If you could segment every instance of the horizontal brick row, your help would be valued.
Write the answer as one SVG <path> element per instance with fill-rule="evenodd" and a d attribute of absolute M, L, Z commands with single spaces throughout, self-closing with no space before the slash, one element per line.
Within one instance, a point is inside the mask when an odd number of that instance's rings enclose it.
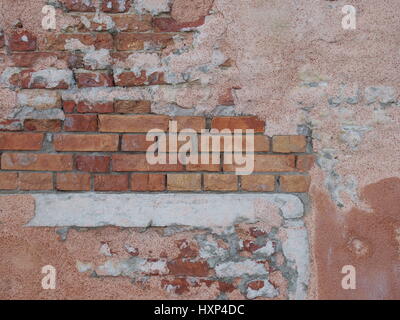
<path fill-rule="evenodd" d="M 239 191 L 254 192 L 291 192 L 302 193 L 308 191 L 310 183 L 310 177 L 301 175 L 283 175 L 279 176 L 269 175 L 259 175 L 239 176 L 232 174 L 163 174 L 159 173 L 153 174 L 138 173 L 134 174 L 101 174 L 77 173 L 73 172 L 69 173 L 55 173 L 43 172 L 39 173 L 25 172 L 0 172 L 0 190 L 43 191 L 50 191 L 54 190 L 65 191 L 107 191 L 111 192 L 124 191 L 144 192 L 149 191 L 157 192 L 166 191 L 208 191 L 231 192 Z"/>

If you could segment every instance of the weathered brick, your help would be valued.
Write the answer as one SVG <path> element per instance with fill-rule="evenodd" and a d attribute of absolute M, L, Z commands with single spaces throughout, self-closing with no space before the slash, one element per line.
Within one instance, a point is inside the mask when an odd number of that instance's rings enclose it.
<path fill-rule="evenodd" d="M 296 166 L 299 171 L 304 172 L 308 172 L 314 166 L 315 162 L 315 156 L 313 155 L 298 155 L 297 157 Z"/>
<path fill-rule="evenodd" d="M 21 120 L 17 119 L 1 119 L 0 122 L 0 131 L 20 131 L 24 128 L 23 127 Z"/>
<path fill-rule="evenodd" d="M 4 153 L 1 158 L 1 168 L 7 170 L 20 170 L 43 171 L 69 171 L 73 169 L 73 162 L 72 155 L 50 154 L 19 153 Z"/>
<path fill-rule="evenodd" d="M 68 10 L 72 11 L 81 12 L 92 12 L 96 11 L 95 2 L 92 0 L 61 0 L 61 1 L 65 6 Z"/>
<path fill-rule="evenodd" d="M 28 69 L 15 74 L 11 77 L 9 81 L 11 85 L 25 89 L 69 89 L 71 84 L 73 83 L 72 71 L 68 70 L 55 70 L 46 69 L 37 71 Z"/>
<path fill-rule="evenodd" d="M 241 189 L 245 191 L 260 192 L 271 192 L 275 190 L 275 176 L 271 175 L 248 175 L 246 176 L 241 176 Z"/>
<path fill-rule="evenodd" d="M 182 164 L 179 163 L 175 164 L 149 164 L 146 158 L 146 154 L 116 154 L 112 156 L 112 165 L 113 171 L 119 172 L 134 171 L 142 171 L 147 172 L 152 171 L 154 172 L 158 171 L 162 172 L 171 171 L 183 171 L 184 168 Z"/>
<path fill-rule="evenodd" d="M 123 135 L 122 139 L 122 143 L 121 147 L 122 151 L 134 151 L 138 152 L 142 151 L 143 152 L 147 151 L 150 146 L 156 142 L 152 141 L 146 141 L 146 135 Z"/>
<path fill-rule="evenodd" d="M 119 135 L 97 134 L 57 134 L 54 138 L 54 147 L 56 151 L 117 151 L 119 142 Z"/>
<path fill-rule="evenodd" d="M 41 190 L 52 190 L 53 188 L 53 177 L 52 173 L 36 173 L 22 172 L 20 173 L 19 174 L 19 189 L 22 190 L 38 191 Z"/>
<path fill-rule="evenodd" d="M 73 113 L 75 109 L 76 105 L 77 104 L 73 101 L 63 101 L 63 109 L 65 113 Z"/>
<path fill-rule="evenodd" d="M 217 117 L 212 119 L 212 127 L 219 130 L 228 129 L 233 131 L 235 129 L 240 129 L 244 130 L 249 129 L 253 129 L 255 133 L 263 133 L 265 129 L 265 121 L 260 120 L 256 117 L 250 116 L 243 116 L 241 117 Z"/>
<path fill-rule="evenodd" d="M 209 267 L 207 262 L 203 261 L 197 261 L 193 262 L 189 260 L 183 259 L 178 259 L 168 262 L 167 266 L 171 274 L 177 276 L 181 275 L 182 276 L 204 277 L 209 274 Z"/>
<path fill-rule="evenodd" d="M 233 174 L 204 174 L 204 189 L 207 191 L 237 191 L 238 188 L 237 177 L 239 177 Z"/>
<path fill-rule="evenodd" d="M 146 100 L 140 100 L 136 101 L 128 100 L 120 100 L 115 102 L 115 112 L 118 113 L 150 113 L 151 111 L 151 102 Z"/>
<path fill-rule="evenodd" d="M 37 39 L 35 35 L 34 35 L 30 32 L 26 30 L 14 30 L 8 40 L 11 51 L 35 51 L 36 49 L 36 45 Z"/>
<path fill-rule="evenodd" d="M 171 120 L 177 121 L 177 127 L 178 131 L 182 131 L 185 129 L 191 129 L 196 131 L 197 132 L 201 132 L 202 129 L 205 129 L 206 125 L 206 121 L 204 117 L 196 116 L 178 116 Z"/>
<path fill-rule="evenodd" d="M 112 35 L 108 33 L 78 34 L 52 34 L 47 35 L 44 41 L 43 46 L 39 49 L 49 51 L 80 50 L 80 46 L 74 44 L 82 44 L 85 46 L 94 46 L 97 50 L 102 49 L 113 49 L 113 39 Z"/>
<path fill-rule="evenodd" d="M 98 128 L 97 117 L 96 115 L 85 115 L 67 114 L 65 118 L 64 125 L 64 130 L 67 131 L 90 132 L 97 131 Z"/>
<path fill-rule="evenodd" d="M 301 152 L 305 152 L 306 150 L 307 141 L 305 136 L 297 135 L 295 136 L 274 136 L 272 139 L 272 150 L 273 152 L 284 153 Z"/>
<path fill-rule="evenodd" d="M 114 80 L 116 86 L 129 87 L 149 85 L 158 85 L 165 84 L 164 77 L 164 73 L 160 72 L 154 72 L 148 75 L 146 71 L 142 70 L 140 75 L 138 77 L 135 72 L 129 71 L 123 72 L 118 74 L 114 74 Z"/>
<path fill-rule="evenodd" d="M 103 0 L 102 6 L 102 10 L 103 12 L 116 13 L 120 13 L 127 12 L 129 9 L 131 5 L 130 0 Z"/>
<path fill-rule="evenodd" d="M 77 112 L 82 113 L 112 113 L 114 110 L 113 102 L 99 103 L 95 103 L 79 102 L 77 106 Z"/>
<path fill-rule="evenodd" d="M 171 191 L 201 191 L 201 174 L 168 174 L 167 177 L 167 189 Z"/>
<path fill-rule="evenodd" d="M 149 15 L 145 15 L 129 14 L 127 15 L 119 15 L 113 16 L 113 20 L 115 24 L 115 26 L 118 31 L 133 32 L 144 32 L 152 30 L 152 17 Z"/>
<path fill-rule="evenodd" d="M 28 68 L 32 68 L 39 65 L 40 61 L 49 60 L 55 61 L 55 63 L 53 64 L 67 62 L 70 56 L 70 53 L 64 52 L 13 52 L 10 56 L 10 60 L 11 66 L 15 67 Z"/>
<path fill-rule="evenodd" d="M 61 131 L 62 124 L 62 120 L 53 120 L 33 119 L 29 119 L 24 121 L 24 126 L 26 130 L 31 131 L 55 132 L 57 132 Z"/>
<path fill-rule="evenodd" d="M 93 156 L 79 155 L 77 156 L 76 157 L 76 166 L 77 170 L 87 172 L 109 172 L 110 168 L 110 165 L 111 157 L 107 156 Z"/>
<path fill-rule="evenodd" d="M 17 98 L 19 106 L 27 106 L 32 107 L 38 110 L 43 110 L 57 108 L 61 108 L 61 97 L 59 92 L 54 90 L 49 90 L 35 89 L 31 90 L 29 89 L 25 89 L 18 92 Z"/>
<path fill-rule="evenodd" d="M 92 87 L 112 87 L 114 84 L 113 76 L 107 73 L 101 72 L 96 73 L 92 73 L 86 72 L 88 73 L 75 73 L 77 84 L 79 88 Z"/>
<path fill-rule="evenodd" d="M 280 190 L 283 192 L 308 192 L 310 184 L 310 177 L 308 176 L 294 175 L 282 175 L 284 176 L 280 176 Z"/>
<path fill-rule="evenodd" d="M 169 34 L 155 33 L 119 33 L 116 37 L 116 49 L 121 51 L 134 50 L 142 50 L 147 49 L 158 50 L 166 47 L 168 44 L 173 42 L 173 35 Z"/>
<path fill-rule="evenodd" d="M 104 132 L 125 132 L 142 133 L 146 133 L 152 129 L 159 129 L 165 131 L 168 129 L 168 123 L 169 117 L 161 115 L 99 115 L 99 131 Z"/>
<path fill-rule="evenodd" d="M 168 17 L 159 17 L 153 19 L 153 25 L 156 32 L 178 32 L 184 29 L 194 28 L 200 26 L 204 24 L 205 18 L 201 16 L 198 20 L 189 22 L 185 22 L 181 23 L 176 21 L 175 19 Z"/>
<path fill-rule="evenodd" d="M 276 172 L 295 171 L 295 155 L 264 155 L 256 154 L 254 157 L 254 172 Z M 243 168 L 245 165 L 225 164 L 224 163 L 223 168 L 224 171 L 235 171 L 235 168 Z"/>
<path fill-rule="evenodd" d="M 165 185 L 166 179 L 166 175 L 164 174 L 145 174 L 139 173 L 137 174 L 132 174 L 131 177 L 131 189 L 134 191 L 141 191 L 139 192 L 148 191 L 164 191 L 166 187 Z"/>
<path fill-rule="evenodd" d="M 234 99 L 232 92 L 232 88 L 228 88 L 222 93 L 221 93 L 218 99 L 218 104 L 221 105 L 228 106 L 233 105 L 235 104 Z"/>
<path fill-rule="evenodd" d="M 95 191 L 128 191 L 128 175 L 96 175 L 95 178 L 94 183 L 94 187 Z"/>
<path fill-rule="evenodd" d="M 17 189 L 18 174 L 15 172 L 0 172 L 0 190 L 13 190 Z"/>
<path fill-rule="evenodd" d="M 0 31 L 0 49 L 4 47 L 5 43 L 5 39 L 4 32 L 2 31 Z"/>
<path fill-rule="evenodd" d="M 68 191 L 90 191 L 91 187 L 90 178 L 90 174 L 80 173 L 58 173 L 56 177 L 56 188 L 57 190 Z"/>
<path fill-rule="evenodd" d="M 43 134 L 39 133 L 30 133 L 8 132 L 0 132 L 0 150 L 40 150 L 42 147 L 43 138 Z"/>

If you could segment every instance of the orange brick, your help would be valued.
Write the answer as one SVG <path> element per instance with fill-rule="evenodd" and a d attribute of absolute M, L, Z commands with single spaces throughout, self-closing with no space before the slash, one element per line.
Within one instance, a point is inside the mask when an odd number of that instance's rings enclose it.
<path fill-rule="evenodd" d="M 17 189 L 17 184 L 18 174 L 15 172 L 0 172 L 0 190 L 13 190 Z"/>
<path fill-rule="evenodd" d="M 109 170 L 110 163 L 111 159 L 111 157 L 107 156 L 85 156 L 79 155 L 77 156 L 76 157 L 76 166 L 77 170 L 81 171 L 90 172 L 108 172 Z"/>
<path fill-rule="evenodd" d="M 202 163 L 201 159 L 201 155 L 199 152 L 198 156 L 199 158 L 198 160 L 199 164 L 194 164 L 190 163 L 186 165 L 186 170 L 189 171 L 199 171 L 216 172 L 221 171 L 221 167 L 220 163 L 216 164 L 212 162 L 212 156 L 213 155 L 209 154 L 208 159 L 208 164 L 204 163 Z M 220 155 L 215 153 L 214 154 L 220 159 Z"/>
<path fill-rule="evenodd" d="M 97 191 L 128 191 L 128 175 L 97 175 L 95 176 L 94 185 L 94 189 Z"/>
<path fill-rule="evenodd" d="M 77 108 L 77 112 L 82 113 L 111 113 L 114 111 L 114 107 L 112 102 L 100 103 L 95 103 L 91 104 L 86 102 L 79 102 Z"/>
<path fill-rule="evenodd" d="M 119 135 L 97 134 L 57 134 L 54 139 L 54 147 L 56 151 L 117 151 L 119 142 Z"/>
<path fill-rule="evenodd" d="M 58 173 L 56 179 L 56 188 L 57 190 L 68 191 L 90 191 L 91 188 L 90 183 L 90 174 L 72 173 Z"/>
<path fill-rule="evenodd" d="M 1 168 L 8 170 L 21 170 L 44 171 L 68 171 L 73 169 L 73 162 L 72 155 L 48 154 L 20 153 L 4 153 L 1 158 Z"/>
<path fill-rule="evenodd" d="M 168 123 L 169 117 L 161 115 L 99 115 L 99 130 L 102 132 L 123 132 L 146 133 L 152 129 L 159 129 L 165 131 L 168 129 Z"/>
<path fill-rule="evenodd" d="M 140 151 L 144 152 L 147 151 L 150 146 L 156 142 L 152 141 L 147 141 L 146 139 L 146 135 L 123 135 L 122 140 L 122 146 L 121 144 L 122 151 L 135 151 L 139 152 Z"/>
<path fill-rule="evenodd" d="M 212 120 L 212 127 L 219 130 L 228 129 L 232 131 L 235 129 L 240 129 L 244 130 L 249 129 L 253 129 L 255 133 L 263 133 L 265 129 L 265 122 L 261 120 L 257 119 L 257 117 L 249 116 L 245 116 L 241 117 L 217 117 Z"/>
<path fill-rule="evenodd" d="M 57 132 L 61 131 L 62 121 L 60 120 L 41 120 L 32 119 L 28 120 L 24 120 L 24 126 L 26 130 L 31 131 L 55 132 Z"/>
<path fill-rule="evenodd" d="M 140 174 L 132 174 L 131 179 L 131 187 L 133 191 L 164 191 L 165 187 L 166 175 L 162 174 L 142 174 L 138 173 Z"/>
<path fill-rule="evenodd" d="M 207 191 L 235 191 L 238 189 L 237 176 L 232 174 L 205 174 L 204 177 L 204 189 Z"/>
<path fill-rule="evenodd" d="M 201 191 L 201 174 L 168 174 L 167 177 L 167 189 L 171 191 Z"/>
<path fill-rule="evenodd" d="M 241 176 L 241 186 L 242 190 L 246 191 L 261 192 L 267 192 L 274 191 L 275 189 L 275 176 L 271 175 L 248 175 L 246 176 Z"/>
<path fill-rule="evenodd" d="M 53 188 L 53 177 L 52 173 L 34 173 L 23 172 L 19 173 L 19 189 L 22 190 L 30 190 L 34 191 L 39 190 L 52 190 Z"/>
<path fill-rule="evenodd" d="M 151 111 L 151 102 L 146 100 L 140 100 L 136 101 L 128 100 L 120 100 L 115 102 L 115 112 L 118 113 L 150 113 Z"/>
<path fill-rule="evenodd" d="M 194 116 L 179 116 L 172 119 L 176 121 L 177 121 L 177 127 L 178 131 L 181 131 L 185 129 L 191 129 L 196 131 L 197 132 L 201 132 L 202 129 L 205 129 L 206 125 L 206 121 L 204 117 Z"/>
<path fill-rule="evenodd" d="M 274 136 L 272 139 L 272 146 L 273 144 L 272 151 L 275 152 L 283 153 L 300 152 L 305 152 L 306 150 L 307 141 L 305 136 L 298 135 L 296 136 Z"/>
<path fill-rule="evenodd" d="M 72 131 L 81 132 L 93 132 L 97 131 L 98 128 L 97 117 L 96 115 L 85 115 L 67 114 L 65 118 L 64 125 L 64 130 L 74 132 Z"/>
<path fill-rule="evenodd" d="M 295 155 L 264 155 L 256 154 L 254 157 L 254 172 L 276 172 L 295 171 Z M 235 171 L 235 168 L 243 168 L 245 165 L 225 164 L 224 163 L 223 168 L 224 171 Z"/>
<path fill-rule="evenodd" d="M 214 152 L 220 152 L 224 151 L 228 152 L 232 152 L 233 149 L 236 153 L 238 151 L 234 143 L 233 137 L 229 136 L 219 135 L 211 135 L 209 139 L 209 148 Z M 270 140 L 268 136 L 260 135 L 253 135 L 254 139 L 254 152 L 270 152 Z M 244 134 L 242 137 L 242 152 L 250 152 L 250 148 L 247 148 L 247 140 Z M 229 143 L 225 149 L 225 140 L 231 142 L 229 147 Z M 213 141 L 218 141 L 216 140 L 219 136 L 219 146 Z M 201 142 L 199 138 L 199 146 L 201 151 Z"/>
<path fill-rule="evenodd" d="M 144 172 L 153 171 L 183 171 L 184 168 L 182 164 L 179 163 L 175 164 L 152 164 L 154 165 L 149 164 L 146 158 L 146 154 L 116 154 L 112 156 L 112 165 L 113 171 L 119 172 L 138 171 L 146 171 Z"/>
<path fill-rule="evenodd" d="M 315 156 L 313 155 L 298 155 L 297 157 L 296 166 L 297 164 L 297 169 L 301 172 L 308 172 L 314 166 L 315 162 Z"/>
<path fill-rule="evenodd" d="M 42 148 L 43 134 L 39 133 L 22 133 L 8 132 L 0 133 L 0 150 L 39 150 Z"/>
<path fill-rule="evenodd" d="M 308 192 L 310 184 L 310 177 L 308 176 L 292 175 L 284 175 L 280 177 L 280 190 L 283 192 Z"/>

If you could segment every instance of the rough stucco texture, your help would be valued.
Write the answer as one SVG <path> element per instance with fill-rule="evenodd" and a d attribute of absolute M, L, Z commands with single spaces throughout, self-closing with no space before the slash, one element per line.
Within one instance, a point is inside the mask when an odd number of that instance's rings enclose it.
<path fill-rule="evenodd" d="M 56 8 L 56 30 L 46 31 L 42 28 L 42 8 L 47 1 L 1 0 L 0 8 L 0 130 L 20 130 L 25 119 L 65 120 L 66 108 L 62 101 L 84 102 L 93 107 L 117 101 L 149 101 L 152 113 L 173 116 L 216 116 L 255 115 L 266 122 L 265 135 L 305 135 L 312 144 L 317 160 L 310 172 L 311 186 L 308 195 L 299 195 L 305 205 L 305 218 L 286 223 L 278 211 L 272 221 L 240 224 L 223 230 L 206 230 L 181 226 L 172 227 L 124 228 L 113 227 L 81 228 L 25 227 L 35 214 L 35 198 L 29 195 L 0 194 L 0 297 L 10 299 L 80 298 L 175 299 L 255 298 L 364 299 L 399 299 L 400 285 L 398 278 L 400 243 L 400 114 L 399 85 L 400 2 L 396 0 L 332 1 L 323 0 L 279 1 L 246 0 L 146 1 L 114 1 L 110 9 L 104 1 L 50 1 Z M 55 266 L 59 271 L 57 290 L 42 290 L 40 267 L 49 264 Z M 353 265 L 358 273 L 356 290 L 344 290 L 341 285 L 343 265 Z M 341 26 L 343 5 L 353 5 L 357 10 L 356 30 L 344 30 Z M 254 245 L 269 248 L 269 241 L 275 244 L 273 258 L 260 255 L 254 266 Z M 160 37 L 131 38 L 134 33 L 145 33 L 165 33 Z M 100 39 L 76 37 L 81 33 L 101 34 Z M 305 294 L 296 294 L 302 276 Z M 307 252 L 310 258 L 299 257 L 298 252 Z M 255 274 L 243 273 L 243 269 L 253 269 Z"/>

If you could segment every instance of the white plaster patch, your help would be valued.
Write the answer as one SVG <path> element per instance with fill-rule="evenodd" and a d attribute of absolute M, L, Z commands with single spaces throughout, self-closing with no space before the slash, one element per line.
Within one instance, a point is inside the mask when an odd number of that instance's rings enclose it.
<path fill-rule="evenodd" d="M 134 2 L 134 6 L 137 12 L 140 14 L 147 12 L 151 13 L 153 15 L 157 15 L 164 12 L 169 12 L 170 10 L 170 0 L 135 0 Z"/>
<path fill-rule="evenodd" d="M 230 262 L 223 263 L 216 265 L 215 270 L 217 276 L 222 278 L 227 277 L 241 277 L 245 275 L 267 275 L 268 273 L 263 264 L 249 259 L 244 261 L 236 262 L 228 261 Z"/>
<path fill-rule="evenodd" d="M 258 221 L 267 221 L 273 218 L 273 213 L 266 209 L 272 204 L 278 206 L 285 217 L 302 216 L 304 208 L 299 198 L 293 195 L 271 194 L 161 194 L 154 195 L 150 194 L 113 194 L 88 193 L 84 194 L 36 194 L 32 196 L 36 199 L 35 216 L 30 222 L 28 226 L 68 226 L 91 227 L 109 226 L 132 227 L 163 226 L 183 225 L 206 228 L 211 227 L 226 227 L 242 222 L 254 223 Z M 294 213 L 288 212 L 293 209 Z"/>

